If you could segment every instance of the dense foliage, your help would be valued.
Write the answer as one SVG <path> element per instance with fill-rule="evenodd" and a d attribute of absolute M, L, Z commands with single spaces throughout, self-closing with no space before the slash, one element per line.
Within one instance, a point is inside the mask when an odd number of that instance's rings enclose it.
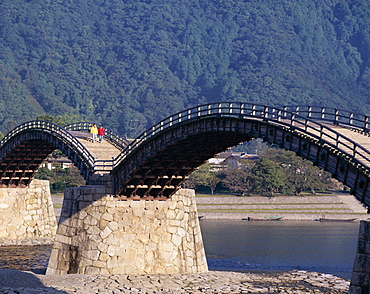
<path fill-rule="evenodd" d="M 365 113 L 369 111 L 370 70 L 369 65 L 370 25 L 370 6 L 367 0 L 263 0 L 257 1 L 235 0 L 78 0 L 1 0 L 0 5 L 0 130 L 5 134 L 16 125 L 41 115 L 68 116 L 101 123 L 122 135 L 133 137 L 163 118 L 192 106 L 215 101 L 239 101 L 273 105 L 294 104 L 323 105 L 348 109 Z"/>
<path fill-rule="evenodd" d="M 70 187 L 77 187 L 81 186 L 85 184 L 85 182 L 81 175 L 79 170 L 73 165 L 69 168 L 62 168 L 59 164 L 55 164 L 54 169 L 50 170 L 46 167 L 40 167 L 35 175 L 35 179 L 49 180 L 51 193 L 58 193 L 63 192 L 65 188 Z"/>
<path fill-rule="evenodd" d="M 212 194 L 216 191 L 226 192 L 222 187 L 227 189 L 227 192 L 242 196 L 254 193 L 264 195 L 273 196 L 277 193 L 288 193 L 298 195 L 305 191 L 314 194 L 319 190 L 324 191 L 330 188 L 337 188 L 337 182 L 331 179 L 330 174 L 315 167 L 312 163 L 297 156 L 292 152 L 273 148 L 269 148 L 262 152 L 259 160 L 253 161 L 247 160 L 243 161 L 240 168 L 231 168 L 218 171 L 214 171 L 209 163 L 204 164 L 191 174 L 185 183 L 185 187 L 194 188 L 203 192 L 205 187 Z"/>

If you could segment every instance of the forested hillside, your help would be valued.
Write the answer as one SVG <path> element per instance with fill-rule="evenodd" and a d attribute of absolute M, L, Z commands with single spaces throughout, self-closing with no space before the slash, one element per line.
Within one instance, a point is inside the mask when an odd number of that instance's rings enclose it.
<path fill-rule="evenodd" d="M 165 117 L 195 105 L 219 101 L 239 101 L 273 105 L 310 104 L 342 108 L 369 114 L 370 73 L 369 62 L 370 30 L 370 3 L 366 0 L 152 0 L 0 0 L 0 131 L 5 133 L 18 124 L 35 118 L 40 115 L 78 115 L 80 120 L 101 123 L 124 136 L 133 137 Z"/>

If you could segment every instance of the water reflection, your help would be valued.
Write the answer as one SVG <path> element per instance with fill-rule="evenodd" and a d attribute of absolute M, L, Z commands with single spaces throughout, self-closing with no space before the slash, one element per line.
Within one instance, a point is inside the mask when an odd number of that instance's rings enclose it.
<path fill-rule="evenodd" d="M 308 221 L 301 221 L 297 222 L 291 221 L 263 222 L 228 220 L 201 220 L 201 226 L 209 268 L 215 270 L 243 270 L 247 271 L 284 270 L 299 269 L 333 274 L 350 279 L 356 251 L 359 223 L 324 223 Z"/>

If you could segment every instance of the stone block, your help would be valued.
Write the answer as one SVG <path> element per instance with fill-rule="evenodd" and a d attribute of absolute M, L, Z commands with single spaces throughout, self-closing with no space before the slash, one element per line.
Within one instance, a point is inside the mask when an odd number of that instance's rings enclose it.
<path fill-rule="evenodd" d="M 143 208 L 139 207 L 135 207 L 132 211 L 132 215 L 135 217 L 142 217 L 144 215 L 144 211 Z M 140 202 L 142 201 L 138 202 L 138 203 L 142 203 Z"/>
<path fill-rule="evenodd" d="M 145 210 L 144 213 L 145 218 L 149 219 L 147 220 L 151 219 L 154 219 L 156 214 L 156 211 L 152 210 Z"/>
<path fill-rule="evenodd" d="M 114 267 L 111 272 L 112 274 L 116 275 L 127 274 L 127 271 L 125 266 L 116 266 L 118 267 Z"/>
<path fill-rule="evenodd" d="M 127 240 L 125 238 L 124 240 L 124 235 L 123 231 L 122 234 L 116 234 L 121 232 L 119 231 L 112 234 L 111 234 L 103 241 L 105 244 L 112 245 L 119 247 L 123 246 L 125 244 L 131 242 Z M 123 238 L 119 236 L 122 235 L 123 235 Z"/>
<path fill-rule="evenodd" d="M 175 249 L 174 244 L 170 241 L 162 241 L 161 246 L 161 252 L 171 252 Z"/>
<path fill-rule="evenodd" d="M 93 235 L 96 234 L 100 234 L 101 232 L 101 230 L 96 226 L 87 226 L 86 233 L 89 234 Z"/>
<path fill-rule="evenodd" d="M 349 289 L 348 294 L 362 294 L 366 292 L 364 291 L 362 291 L 362 287 L 350 285 Z"/>
<path fill-rule="evenodd" d="M 187 232 L 186 231 L 183 227 L 176 227 L 177 231 L 176 229 L 176 234 L 180 237 L 182 238 L 185 237 Z"/>
<path fill-rule="evenodd" d="M 179 247 L 182 243 L 182 241 L 183 241 L 181 237 L 177 235 L 172 235 L 172 239 L 171 240 L 173 244 L 175 247 Z"/>
<path fill-rule="evenodd" d="M 69 268 L 69 261 L 61 261 L 59 260 L 57 267 L 58 270 L 62 272 L 67 272 Z"/>
<path fill-rule="evenodd" d="M 85 258 L 81 258 L 79 265 L 80 268 L 84 268 L 88 266 L 92 266 L 93 260 Z"/>
<path fill-rule="evenodd" d="M 104 262 L 108 261 L 110 257 L 107 253 L 101 252 L 99 258 L 99 260 Z"/>
<path fill-rule="evenodd" d="M 84 274 L 100 274 L 100 268 L 97 268 L 93 266 L 89 266 L 85 268 Z"/>
<path fill-rule="evenodd" d="M 85 194 L 87 195 L 83 195 L 82 200 L 88 202 L 92 202 L 93 200 L 93 196 L 90 194 Z"/>
<path fill-rule="evenodd" d="M 177 200 L 174 199 L 174 196 L 172 196 L 171 200 L 167 200 L 166 202 L 168 203 L 168 209 L 171 210 L 175 210 L 177 206 Z"/>
<path fill-rule="evenodd" d="M 157 265 L 152 268 L 154 269 L 152 269 L 154 274 L 165 274 L 167 273 L 164 267 L 160 265 L 157 264 Z"/>
<path fill-rule="evenodd" d="M 103 219 L 99 220 L 98 225 L 97 225 L 100 230 L 103 231 L 105 228 L 106 227 L 108 226 L 109 222 L 105 220 L 101 220 Z"/>
<path fill-rule="evenodd" d="M 184 210 L 178 210 L 176 211 L 176 215 L 175 219 L 178 220 L 183 220 L 184 218 Z"/>
<path fill-rule="evenodd" d="M 370 285 L 369 284 L 369 274 L 363 273 L 353 272 L 351 278 L 351 285 L 362 286 Z"/>
<path fill-rule="evenodd" d="M 118 257 L 116 256 L 111 257 L 109 260 L 108 258 L 107 265 L 107 269 L 109 269 L 113 268 L 118 267 L 119 263 L 118 265 Z"/>
<path fill-rule="evenodd" d="M 98 260 L 100 253 L 100 251 L 98 250 L 89 250 L 86 252 L 86 256 L 84 256 L 88 259 L 93 260 L 91 261 Z"/>
<path fill-rule="evenodd" d="M 166 213 L 166 218 L 170 220 L 174 220 L 176 218 L 176 214 L 174 209 L 169 209 Z"/>
<path fill-rule="evenodd" d="M 107 212 L 105 212 L 101 217 L 102 219 L 110 222 L 113 221 L 113 215 Z"/>
<path fill-rule="evenodd" d="M 125 258 L 130 260 L 134 261 L 136 260 L 137 252 L 136 248 L 134 248 L 130 247 L 132 248 L 127 248 L 126 251 Z"/>
<path fill-rule="evenodd" d="M 113 257 L 115 255 L 116 251 L 116 246 L 110 245 L 109 245 L 106 252 L 109 256 Z"/>
<path fill-rule="evenodd" d="M 114 273 L 106 268 L 100 268 L 100 274 L 103 275 L 109 275 Z"/>
<path fill-rule="evenodd" d="M 65 244 L 71 244 L 71 238 L 66 236 L 60 235 L 58 234 L 57 236 L 56 234 L 55 241 Z"/>
<path fill-rule="evenodd" d="M 168 220 L 167 220 L 169 225 L 171 226 L 180 227 L 184 224 L 179 220 L 170 219 Z"/>
<path fill-rule="evenodd" d="M 367 231 L 366 229 L 367 225 L 367 221 L 360 221 L 359 233 L 358 238 L 359 239 L 364 239 L 368 238 L 366 237 L 367 233 L 366 231 Z"/>
<path fill-rule="evenodd" d="M 149 238 L 149 233 L 139 233 L 141 234 L 137 234 L 137 240 L 142 243 L 144 244 L 148 244 L 149 240 L 150 236 Z"/>
<path fill-rule="evenodd" d="M 105 227 L 103 231 L 101 231 L 100 235 L 103 240 L 107 238 L 112 232 L 112 231 L 108 226 L 106 227 Z"/>
<path fill-rule="evenodd" d="M 103 253 L 106 252 L 107 252 L 108 248 L 108 245 L 102 242 L 99 242 L 97 245 L 98 250 Z"/>
<path fill-rule="evenodd" d="M 160 220 L 165 218 L 166 216 L 166 212 L 162 210 L 156 210 L 155 213 L 155 218 L 159 219 Z"/>
<path fill-rule="evenodd" d="M 367 259 L 366 255 L 362 254 L 357 254 L 355 258 L 353 269 L 353 272 L 361 272 L 359 273 L 365 272 L 366 267 L 367 267 L 366 263 Z"/>
<path fill-rule="evenodd" d="M 107 266 L 106 262 L 105 262 L 98 260 L 94 260 L 92 263 L 93 267 L 100 268 L 105 268 Z"/>
<path fill-rule="evenodd" d="M 50 266 L 47 268 L 46 275 L 56 275 L 61 274 L 55 269 L 57 268 L 51 267 Z"/>
<path fill-rule="evenodd" d="M 157 244 L 160 242 L 160 234 L 150 233 L 149 235 L 149 239 L 152 243 Z"/>

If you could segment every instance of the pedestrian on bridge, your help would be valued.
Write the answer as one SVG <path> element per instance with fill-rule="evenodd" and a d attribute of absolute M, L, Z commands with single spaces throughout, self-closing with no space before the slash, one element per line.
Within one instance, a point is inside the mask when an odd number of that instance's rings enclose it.
<path fill-rule="evenodd" d="M 99 129 L 98 127 L 98 133 L 99 143 L 102 143 L 103 138 L 105 134 L 105 128 L 104 130 L 103 125 L 100 125 Z"/>
<path fill-rule="evenodd" d="M 92 133 L 92 139 L 94 144 L 97 138 L 98 133 L 98 129 L 96 125 L 97 124 L 93 124 L 90 130 L 91 135 Z"/>

